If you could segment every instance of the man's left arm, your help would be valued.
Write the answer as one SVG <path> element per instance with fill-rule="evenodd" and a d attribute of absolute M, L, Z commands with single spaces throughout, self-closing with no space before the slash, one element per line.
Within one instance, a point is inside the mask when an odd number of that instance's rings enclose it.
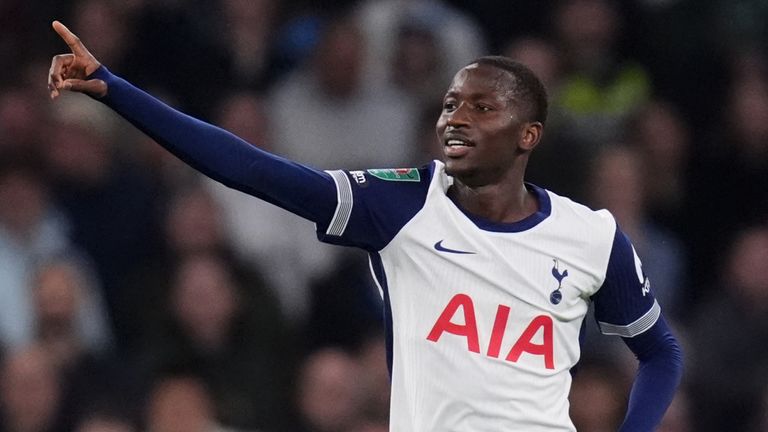
<path fill-rule="evenodd" d="M 673 398 L 682 376 L 683 363 L 681 348 L 668 326 L 661 312 L 661 308 L 652 293 L 649 280 L 643 273 L 641 263 L 631 243 L 621 230 L 617 227 L 604 283 L 600 290 L 592 297 L 595 303 L 595 316 L 603 335 L 620 335 L 639 360 L 639 367 L 632 387 L 626 416 L 619 431 L 624 432 L 644 432 L 654 430 L 661 421 Z"/>
<path fill-rule="evenodd" d="M 628 409 L 620 431 L 624 432 L 645 431 L 652 431 L 659 424 L 672 400 L 682 376 L 683 362 L 681 348 L 661 315 L 656 323 L 647 331 L 640 335 L 623 339 L 639 360 L 639 366 L 630 395 Z"/>

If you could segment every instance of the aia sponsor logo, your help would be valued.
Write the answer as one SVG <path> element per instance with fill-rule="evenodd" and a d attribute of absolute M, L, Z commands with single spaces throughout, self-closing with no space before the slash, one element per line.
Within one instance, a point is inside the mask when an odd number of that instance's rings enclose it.
<path fill-rule="evenodd" d="M 469 351 L 480 354 L 481 350 L 480 341 L 474 304 L 472 298 L 466 294 L 457 294 L 450 300 L 437 319 L 427 337 L 429 341 L 437 343 L 448 333 L 465 339 Z M 554 369 L 553 319 L 547 315 L 538 315 L 532 319 L 522 332 L 509 335 L 511 337 L 517 337 L 504 358 L 506 361 L 517 362 L 523 354 L 541 357 L 546 369 Z M 482 338 L 489 341 L 488 346 L 483 349 L 486 356 L 499 359 L 504 340 L 507 336 L 507 325 L 511 308 L 505 305 L 498 305 L 494 319 L 490 339 Z M 543 335 L 541 344 L 534 342 L 534 338 L 540 331 Z M 463 324 L 458 324 L 454 321 L 462 322 L 461 318 L 454 320 L 458 316 L 463 318 Z"/>

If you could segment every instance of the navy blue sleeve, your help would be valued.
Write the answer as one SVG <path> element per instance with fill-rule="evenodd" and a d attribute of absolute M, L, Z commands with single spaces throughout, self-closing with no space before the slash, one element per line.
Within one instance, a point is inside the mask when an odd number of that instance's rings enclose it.
<path fill-rule="evenodd" d="M 662 316 L 649 330 L 633 338 L 623 339 L 639 360 L 639 367 L 631 390 L 628 409 L 623 423 L 619 432 L 644 432 L 654 430 L 661 421 L 674 396 L 676 390 L 681 380 L 683 371 L 683 361 L 681 348 L 671 332 Z"/>
<path fill-rule="evenodd" d="M 329 174 L 290 161 L 263 151 L 228 132 L 177 111 L 108 71 L 103 65 L 90 77 L 104 80 L 108 86 L 108 94 L 99 100 L 108 106 L 182 160 L 204 174 L 226 185 L 262 199 L 319 224 L 327 224 L 333 214 L 336 204 L 336 190 Z"/>
<path fill-rule="evenodd" d="M 318 224 L 318 236 L 322 241 L 334 244 L 359 247 L 372 252 L 381 251 L 400 230 L 423 206 L 428 190 L 432 171 L 432 166 L 423 168 L 387 169 L 371 169 L 364 171 L 330 171 L 337 188 L 337 208 L 330 223 L 325 226 Z"/>
<path fill-rule="evenodd" d="M 650 328 L 657 320 L 661 311 L 660 307 L 656 301 L 650 288 L 650 280 L 643 274 L 641 262 L 628 238 L 617 226 L 607 267 L 605 279 L 601 288 L 592 297 L 595 307 L 595 315 L 602 333 L 608 335 L 618 335 L 624 337 L 633 337 L 642 333 Z"/>
<path fill-rule="evenodd" d="M 653 296 L 648 278 L 644 275 L 640 260 L 627 236 L 617 226 L 606 274 L 606 278 L 600 290 L 593 296 L 596 318 L 602 333 L 609 335 L 619 335 L 638 358 L 639 366 L 632 388 L 628 410 L 620 432 L 652 431 L 660 422 L 673 397 L 682 376 L 682 355 L 679 345 L 669 329 L 662 315 L 660 306 Z"/>

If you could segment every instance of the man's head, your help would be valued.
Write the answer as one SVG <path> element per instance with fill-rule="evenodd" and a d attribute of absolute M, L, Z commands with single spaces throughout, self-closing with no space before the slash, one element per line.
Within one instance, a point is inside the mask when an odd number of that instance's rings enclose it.
<path fill-rule="evenodd" d="M 491 56 L 479 58 L 459 71 L 455 76 L 444 98 L 442 113 L 436 125 L 438 136 L 443 144 L 447 172 L 471 187 L 497 182 L 516 171 L 520 174 L 524 171 L 528 155 L 540 140 L 547 114 L 547 98 L 545 89 L 540 81 L 526 66 L 505 57 Z"/>
<path fill-rule="evenodd" d="M 508 95 L 513 103 L 519 104 L 519 109 L 528 109 L 530 116 L 529 121 L 535 121 L 545 125 L 548 114 L 548 102 L 546 90 L 543 84 L 539 78 L 529 67 L 508 57 L 500 56 L 484 56 L 473 61 L 470 65 L 489 65 L 508 72 L 510 80 L 510 87 Z"/>

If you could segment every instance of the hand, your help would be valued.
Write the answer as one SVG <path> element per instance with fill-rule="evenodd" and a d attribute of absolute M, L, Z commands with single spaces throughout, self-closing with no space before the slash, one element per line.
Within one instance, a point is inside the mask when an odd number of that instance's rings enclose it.
<path fill-rule="evenodd" d="M 59 21 L 54 21 L 52 25 L 54 29 L 68 45 L 73 53 L 57 55 L 53 57 L 48 79 L 48 86 L 51 98 L 54 99 L 60 95 L 60 90 L 66 90 L 84 93 L 99 98 L 107 95 L 107 84 L 101 79 L 85 79 L 98 69 L 101 65 L 91 53 L 87 50 L 78 37 Z"/>

